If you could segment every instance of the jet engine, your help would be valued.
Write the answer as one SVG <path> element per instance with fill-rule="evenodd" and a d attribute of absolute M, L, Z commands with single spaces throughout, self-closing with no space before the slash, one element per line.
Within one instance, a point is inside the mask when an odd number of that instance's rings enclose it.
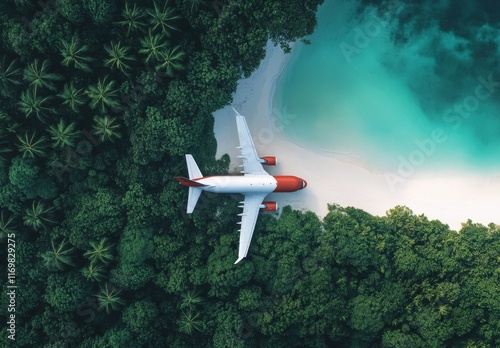
<path fill-rule="evenodd" d="M 260 162 L 265 165 L 274 166 L 277 164 L 277 157 L 273 156 L 265 156 L 260 158 Z"/>
<path fill-rule="evenodd" d="M 266 201 L 262 203 L 260 207 L 264 211 L 277 211 L 278 209 L 278 203 L 276 202 Z"/>

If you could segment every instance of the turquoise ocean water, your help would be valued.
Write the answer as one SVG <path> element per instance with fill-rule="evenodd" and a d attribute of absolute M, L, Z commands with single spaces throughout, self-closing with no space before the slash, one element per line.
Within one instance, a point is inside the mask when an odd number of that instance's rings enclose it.
<path fill-rule="evenodd" d="M 399 9 L 366 7 L 360 12 L 353 1 L 327 0 L 318 12 L 318 27 L 310 38 L 311 45 L 297 44 L 287 65 L 277 80 L 273 100 L 273 110 L 286 116 L 287 121 L 283 128 L 286 137 L 306 148 L 335 156 L 356 158 L 378 170 L 396 172 L 405 161 L 416 168 L 455 170 L 466 168 L 479 171 L 500 170 L 500 83 L 494 72 L 480 61 L 484 58 L 461 36 L 451 31 L 441 31 L 439 25 L 431 23 L 405 40 L 398 40 L 395 34 L 399 21 Z"/>

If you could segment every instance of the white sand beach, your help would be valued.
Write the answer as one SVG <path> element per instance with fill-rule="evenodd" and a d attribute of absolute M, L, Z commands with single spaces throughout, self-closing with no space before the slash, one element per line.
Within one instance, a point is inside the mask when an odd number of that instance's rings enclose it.
<path fill-rule="evenodd" d="M 277 156 L 278 162 L 277 167 L 265 167 L 271 175 L 297 175 L 309 183 L 306 189 L 292 194 L 271 194 L 266 199 L 278 202 L 279 206 L 291 205 L 293 209 L 312 210 L 322 218 L 327 212 L 327 204 L 332 203 L 359 208 L 372 214 L 382 216 L 390 209 L 398 205 L 404 205 L 412 209 L 415 214 L 424 214 L 430 219 L 437 219 L 449 225 L 452 229 L 459 230 L 462 223 L 468 220 L 486 225 L 492 222 L 500 225 L 500 173 L 485 174 L 462 172 L 443 172 L 431 173 L 416 169 L 401 174 L 378 172 L 368 167 L 359 159 L 325 153 L 319 153 L 308 150 L 288 141 L 283 133 L 284 128 L 294 119 L 283 113 L 272 109 L 273 84 L 289 58 L 280 48 L 268 43 L 266 58 L 261 63 L 260 68 L 249 77 L 240 81 L 231 106 L 246 118 L 259 154 Z M 219 159 L 225 152 L 231 156 L 231 168 L 235 171 L 240 162 L 238 158 L 238 141 L 234 112 L 229 106 L 214 113 L 215 123 L 214 131 L 218 144 L 217 155 Z"/>

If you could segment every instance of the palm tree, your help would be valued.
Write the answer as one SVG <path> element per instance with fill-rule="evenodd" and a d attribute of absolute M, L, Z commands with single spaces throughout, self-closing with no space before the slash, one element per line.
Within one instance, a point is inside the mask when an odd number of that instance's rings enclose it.
<path fill-rule="evenodd" d="M 444 317 L 444 316 L 448 315 L 451 310 L 451 307 L 449 305 L 445 304 L 438 306 L 438 313 L 440 317 Z"/>
<path fill-rule="evenodd" d="M 4 217 L 4 211 L 0 211 L 0 241 L 3 241 L 10 234 L 14 234 L 16 231 L 13 227 L 14 216 L 10 216 L 8 219 Z"/>
<path fill-rule="evenodd" d="M 17 137 L 20 142 L 17 146 L 19 150 L 23 155 L 23 157 L 29 157 L 34 158 L 37 156 L 43 156 L 45 153 L 44 148 L 45 150 L 45 137 L 43 136 L 37 139 L 35 139 L 36 132 L 34 132 L 30 135 L 26 131 L 23 138 L 18 135 Z"/>
<path fill-rule="evenodd" d="M 10 122 L 9 123 L 6 128 L 6 129 L 9 133 L 13 133 L 16 134 L 21 126 L 22 125 L 14 121 Z"/>
<path fill-rule="evenodd" d="M 199 313 L 194 314 L 190 311 L 186 312 L 182 311 L 182 313 L 181 317 L 178 322 L 180 329 L 180 331 L 186 333 L 190 335 L 196 330 L 201 332 L 201 328 L 203 324 L 201 320 L 197 319 L 199 317 Z"/>
<path fill-rule="evenodd" d="M 106 59 L 104 64 L 111 67 L 112 69 L 116 68 L 126 75 L 128 75 L 128 70 L 130 70 L 130 66 L 129 63 L 135 61 L 134 57 L 128 54 L 130 48 L 127 46 L 121 46 L 120 42 L 117 43 L 111 42 L 109 46 L 105 45 L 105 49 L 108 53 L 110 58 Z"/>
<path fill-rule="evenodd" d="M 45 267 L 50 270 L 63 270 L 67 265 L 71 266 L 75 266 L 71 258 L 71 254 L 74 250 L 73 247 L 67 248 L 68 244 L 66 240 L 62 240 L 60 244 L 56 247 L 53 240 L 51 240 L 52 250 L 47 251 L 42 254 L 41 255 Z"/>
<path fill-rule="evenodd" d="M 50 63 L 48 59 L 44 60 L 40 66 L 38 59 L 36 59 L 24 69 L 23 74 L 24 79 L 29 82 L 32 87 L 34 88 L 34 92 L 36 92 L 38 87 L 45 87 L 51 90 L 56 90 L 54 82 L 62 79 L 62 76 L 57 74 L 48 72 L 49 67 Z"/>
<path fill-rule="evenodd" d="M 177 30 L 177 28 L 171 23 L 182 17 L 174 14 L 175 10 L 167 6 L 168 2 L 169 1 L 165 1 L 163 8 L 159 7 L 156 1 L 152 4 L 154 5 L 154 9 L 148 9 L 146 10 L 150 17 L 149 20 L 153 30 L 160 29 L 163 34 L 170 36 L 170 30 Z"/>
<path fill-rule="evenodd" d="M 6 56 L 4 55 L 0 64 L 0 89 L 4 95 L 8 94 L 9 90 L 12 86 L 19 85 L 21 80 L 19 78 L 22 72 L 21 68 L 16 67 L 16 62 L 15 60 L 8 63 L 6 61 Z"/>
<path fill-rule="evenodd" d="M 100 264 L 95 264 L 91 262 L 89 265 L 81 270 L 82 274 L 84 275 L 87 280 L 91 281 L 98 282 L 102 281 L 105 277 L 104 272 L 104 267 Z"/>
<path fill-rule="evenodd" d="M 3 156 L 5 155 L 3 154 L 7 154 L 13 151 L 13 150 L 7 147 L 2 147 L 4 148 L 0 148 L 0 165 L 5 165 L 6 161 L 7 163 L 7 158 Z"/>
<path fill-rule="evenodd" d="M 10 147 L 9 134 L 8 130 L 2 127 L 1 129 L 0 127 L 0 165 L 1 165 L 5 164 L 7 160 L 6 159 L 3 155 L 12 152 L 12 150 Z"/>
<path fill-rule="evenodd" d="M 20 9 L 25 9 L 32 8 L 34 5 L 32 0 L 14 0 L 15 3 L 19 10 Z"/>
<path fill-rule="evenodd" d="M 46 105 L 50 100 L 50 97 L 42 97 L 37 95 L 35 90 L 29 89 L 22 93 L 21 92 L 20 100 L 18 103 L 20 112 L 21 110 L 25 115 L 25 117 L 29 117 L 33 115 L 43 122 L 43 117 L 49 112 L 54 112 L 54 110 Z"/>
<path fill-rule="evenodd" d="M 64 120 L 60 119 L 57 126 L 51 126 L 48 131 L 51 135 L 51 139 L 52 139 L 54 143 L 54 147 L 73 146 L 75 139 L 80 132 L 74 131 L 75 127 L 74 121 L 67 126 L 66 127 Z"/>
<path fill-rule="evenodd" d="M 114 138 L 119 138 L 122 136 L 117 131 L 120 125 L 115 123 L 116 118 L 111 118 L 106 115 L 102 116 L 94 116 L 94 134 L 98 135 L 101 141 L 105 141 L 107 140 L 114 141 Z"/>
<path fill-rule="evenodd" d="M 112 246 L 113 245 L 107 244 L 107 240 L 108 239 L 104 238 L 97 244 L 93 242 L 89 242 L 92 249 L 85 252 L 84 256 L 90 260 L 91 264 L 98 262 L 101 262 L 107 265 L 114 258 L 111 252 Z"/>
<path fill-rule="evenodd" d="M 61 170 L 61 168 L 63 168 L 66 166 L 62 163 L 60 154 L 53 152 L 55 153 L 50 154 L 49 158 L 47 160 L 46 165 L 48 168 L 51 174 L 53 174 Z"/>
<path fill-rule="evenodd" d="M 90 107 L 93 109 L 99 108 L 103 113 L 107 107 L 114 108 L 118 108 L 120 104 L 115 98 L 118 96 L 118 90 L 119 89 L 115 88 L 116 82 L 113 80 L 107 83 L 107 75 L 103 80 L 99 79 L 96 86 L 89 86 L 86 91 L 86 93 L 90 99 Z"/>
<path fill-rule="evenodd" d="M 182 299 L 181 305 L 180 308 L 182 309 L 186 308 L 190 311 L 194 310 L 196 305 L 199 305 L 202 301 L 202 299 L 198 296 L 200 292 L 196 292 L 193 290 L 185 293 L 181 295 Z"/>
<path fill-rule="evenodd" d="M 168 42 L 164 40 L 164 34 L 157 34 L 153 35 L 150 29 L 148 35 L 144 38 L 140 40 L 142 48 L 138 51 L 146 56 L 145 62 L 149 64 L 152 59 L 155 63 L 159 61 L 162 55 L 166 54 L 165 50 L 168 46 Z"/>
<path fill-rule="evenodd" d="M 169 49 L 166 53 L 161 55 L 161 60 L 159 65 L 156 66 L 157 70 L 164 70 L 168 76 L 173 76 L 176 70 L 182 70 L 184 67 L 182 63 L 182 59 L 186 53 L 181 50 L 180 46 L 176 46 Z"/>
<path fill-rule="evenodd" d="M 54 207 L 46 208 L 42 201 L 38 201 L 36 204 L 33 200 L 31 208 L 26 209 L 25 214 L 23 217 L 23 221 L 25 225 L 31 227 L 36 231 L 45 226 L 44 223 L 53 223 L 54 221 L 50 219 L 50 214 Z"/>
<path fill-rule="evenodd" d="M 86 45 L 80 45 L 80 41 L 76 35 L 73 35 L 70 41 L 62 40 L 61 43 L 60 52 L 63 58 L 61 64 L 67 67 L 72 65 L 76 68 L 82 70 L 86 72 L 91 72 L 92 70 L 88 64 L 90 62 L 94 60 L 86 55 L 90 48 Z"/>
<path fill-rule="evenodd" d="M 59 97 L 63 100 L 63 105 L 67 105 L 72 111 L 76 113 L 79 111 L 79 107 L 85 103 L 85 99 L 84 92 L 83 88 L 78 89 L 74 86 L 73 82 L 68 83 L 70 84 L 65 84 L 63 88 L 63 92 L 57 95 Z"/>
<path fill-rule="evenodd" d="M 206 2 L 203 0 L 191 0 L 191 12 L 195 12 L 193 11 L 196 10 L 200 7 L 206 5 Z"/>
<path fill-rule="evenodd" d="M 137 8 L 137 5 L 134 3 L 132 8 L 129 8 L 128 2 L 127 4 L 126 2 L 125 7 L 122 11 L 123 20 L 117 23 L 127 27 L 127 37 L 132 32 L 139 30 L 140 31 L 144 31 L 145 23 L 143 20 L 145 15 L 143 10 L 141 8 Z"/>
<path fill-rule="evenodd" d="M 117 289 L 113 287 L 112 289 L 108 289 L 108 284 L 106 283 L 103 289 L 101 286 L 101 291 L 97 296 L 98 302 L 101 308 L 104 308 L 109 315 L 110 310 L 116 310 L 120 306 L 125 304 L 123 300 L 119 296 L 122 290 Z"/>

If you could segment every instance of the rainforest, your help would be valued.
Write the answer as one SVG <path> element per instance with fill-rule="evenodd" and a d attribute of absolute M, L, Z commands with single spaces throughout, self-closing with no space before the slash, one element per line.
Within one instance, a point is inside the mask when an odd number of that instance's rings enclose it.
<path fill-rule="evenodd" d="M 227 174 L 230 162 L 228 154 L 215 159 L 217 144 L 213 131 L 213 112 L 231 103 L 238 80 L 250 76 L 264 57 L 268 39 L 289 53 L 295 40 L 306 40 L 316 27 L 316 11 L 323 0 L 165 0 L 143 1 L 103 0 L 4 0 L 0 6 L 0 202 L 2 347 L 470 347 L 500 346 L 500 226 L 465 222 L 459 232 L 445 224 L 414 213 L 405 206 L 396 206 L 384 216 L 373 216 L 357 208 L 337 206 L 334 195 L 323 220 L 312 212 L 283 208 L 281 215 L 260 215 L 247 258 L 236 266 L 238 196 L 203 194 L 193 215 L 186 214 L 187 192 L 173 178 L 187 173 L 184 154 L 192 153 L 204 173 Z"/>

